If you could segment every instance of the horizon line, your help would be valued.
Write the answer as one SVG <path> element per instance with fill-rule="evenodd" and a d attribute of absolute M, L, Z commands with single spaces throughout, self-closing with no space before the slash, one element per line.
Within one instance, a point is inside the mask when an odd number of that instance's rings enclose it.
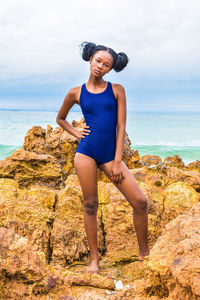
<path fill-rule="evenodd" d="M 130 111 L 134 113 L 134 112 L 137 113 L 192 113 L 199 114 L 200 112 L 200 111 L 179 111 L 181 110 L 177 111 L 158 111 L 154 110 L 156 111 L 142 110 L 128 110 Z M 12 109 L 7 108 L 3 109 L 5 108 L 0 108 L 0 111 L 32 111 L 49 112 L 58 112 L 58 110 L 54 109 L 47 110 L 45 109 L 33 109 L 29 108 L 25 109 L 18 109 L 10 108 Z M 73 112 L 81 112 L 79 111 L 70 111 Z"/>

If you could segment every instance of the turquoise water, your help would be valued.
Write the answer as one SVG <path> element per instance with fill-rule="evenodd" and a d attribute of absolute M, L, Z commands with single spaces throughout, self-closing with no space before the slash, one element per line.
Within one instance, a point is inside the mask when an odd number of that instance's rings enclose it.
<path fill-rule="evenodd" d="M 131 141 L 131 148 L 139 151 L 140 156 L 147 154 L 159 155 L 163 159 L 167 156 L 172 156 L 177 154 L 181 157 L 185 164 L 196 160 L 200 160 L 200 113 L 136 113 L 127 111 L 127 117 L 126 130 Z M 22 147 L 26 133 L 34 125 L 43 127 L 44 129 L 49 123 L 54 129 L 59 125 L 55 122 L 56 118 L 57 112 L 39 111 L 0 111 L 0 160 L 12 154 L 13 151 Z M 81 111 L 75 112 L 70 111 L 67 117 L 67 121 L 80 120 L 82 116 Z"/>

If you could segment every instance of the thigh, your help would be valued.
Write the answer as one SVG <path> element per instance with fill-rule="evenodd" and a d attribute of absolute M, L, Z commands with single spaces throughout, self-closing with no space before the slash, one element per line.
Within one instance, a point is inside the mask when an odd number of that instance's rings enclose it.
<path fill-rule="evenodd" d="M 124 178 L 120 184 L 115 184 L 115 185 L 128 201 L 131 205 L 132 207 L 136 208 L 137 204 L 137 202 L 142 202 L 142 201 L 146 202 L 147 199 L 142 191 L 139 187 L 134 177 L 126 165 L 123 161 L 121 161 L 121 165 L 123 174 L 125 178 Z M 109 162 L 101 165 L 99 165 L 99 168 L 104 171 L 104 172 L 111 180 L 111 170 L 113 162 L 113 161 Z"/>
<path fill-rule="evenodd" d="M 97 165 L 94 159 L 86 155 L 77 152 L 75 155 L 74 160 L 74 164 L 75 170 L 79 180 L 83 194 L 84 199 L 95 198 L 96 198 L 98 194 L 97 185 Z"/>

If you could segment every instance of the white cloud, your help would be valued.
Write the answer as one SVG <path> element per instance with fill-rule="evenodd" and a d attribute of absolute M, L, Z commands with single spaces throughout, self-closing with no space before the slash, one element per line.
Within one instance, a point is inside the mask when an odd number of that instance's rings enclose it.
<path fill-rule="evenodd" d="M 78 45 L 85 40 L 109 46 L 118 52 L 122 51 L 127 53 L 130 58 L 129 73 L 135 72 L 141 78 L 146 75 L 154 77 L 163 74 L 169 74 L 186 77 L 199 76 L 200 58 L 200 39 L 199 35 L 200 21 L 199 17 L 200 5 L 199 0 L 193 0 L 189 2 L 185 0 L 126 0 L 122 1 L 116 0 L 105 1 L 75 0 L 71 2 L 64 0 L 55 1 L 51 0 L 22 0 L 14 1 L 13 0 L 1 1 L 0 22 L 0 66 L 1 70 L 0 79 L 5 80 L 37 75 L 52 76 L 62 74 L 81 74 L 86 72 L 88 66 L 81 59 Z"/>

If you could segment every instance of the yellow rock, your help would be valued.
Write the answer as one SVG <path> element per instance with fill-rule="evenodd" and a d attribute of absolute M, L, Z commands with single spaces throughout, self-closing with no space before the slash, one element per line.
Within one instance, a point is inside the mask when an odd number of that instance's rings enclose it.
<path fill-rule="evenodd" d="M 0 178 L 0 201 L 5 201 L 10 199 L 11 198 L 16 199 L 18 187 L 18 182 L 14 180 L 6 178 Z"/>
<path fill-rule="evenodd" d="M 71 296 L 77 299 L 107 299 L 114 300 L 119 299 L 136 300 L 149 299 L 153 300 L 162 299 L 176 299 L 177 295 L 183 299 L 199 296 L 199 227 L 199 197 L 200 183 L 199 162 L 185 166 L 179 156 L 167 157 L 162 164 L 159 156 L 151 155 L 145 155 L 140 158 L 138 151 L 130 149 L 130 140 L 126 134 L 123 156 L 123 160 L 127 165 L 139 186 L 148 199 L 148 238 L 151 255 L 142 262 L 137 261 L 138 255 L 138 245 L 133 220 L 133 209 L 117 188 L 102 171 L 98 170 L 98 196 L 99 204 L 97 216 L 98 236 L 98 249 L 100 260 L 100 274 L 86 275 L 86 270 L 88 263 L 89 249 L 84 226 L 83 196 L 79 181 L 74 169 L 74 155 L 78 144 L 78 140 L 59 127 L 54 130 L 49 124 L 46 130 L 36 125 L 26 135 L 23 149 L 19 149 L 0 163 L 0 239 L 1 243 L 0 260 L 0 270 L 3 275 L 3 284 L 0 284 L 0 298 L 22 299 L 25 295 L 31 299 L 58 299 L 62 296 Z M 130 284 L 130 289 L 124 289 L 118 292 L 114 290 L 114 278 Z M 72 121 L 75 127 L 83 128 L 85 124 L 83 119 L 79 122 Z M 105 288 L 118 294 L 105 294 Z M 186 216 L 177 216 L 187 211 Z"/>
<path fill-rule="evenodd" d="M 190 186 L 191 186 L 197 190 L 198 191 L 200 191 L 200 173 L 196 170 L 183 170 L 176 167 L 167 167 L 166 170 L 166 176 L 175 182 L 180 181 L 184 182 Z"/>
<path fill-rule="evenodd" d="M 152 283 L 149 292 L 156 288 L 154 279 L 157 279 L 166 288 L 162 290 L 167 290 L 169 295 L 169 299 L 173 299 L 178 296 L 182 299 L 194 299 L 200 297 L 200 280 L 199 276 L 200 268 L 200 261 L 199 257 L 200 251 L 200 203 L 196 203 L 186 214 L 180 215 L 165 226 L 161 235 L 151 250 L 151 255 L 145 262 L 147 267 L 146 280 Z"/>
<path fill-rule="evenodd" d="M 174 208 L 188 208 L 193 207 L 191 206 L 199 201 L 199 195 L 195 190 L 195 189 L 183 182 L 179 182 L 181 181 L 174 183 L 173 183 L 168 186 L 164 191 L 164 198 L 165 196 L 164 204 L 168 206 L 170 206 Z"/>
<path fill-rule="evenodd" d="M 58 188 L 62 187 L 63 181 L 66 177 L 66 176 L 61 169 L 55 157 L 51 155 L 39 154 L 32 152 L 26 151 L 23 149 L 18 149 L 12 153 L 12 155 L 4 160 L 0 161 L 0 178 L 11 178 L 18 181 L 20 187 L 24 188 L 32 184 L 38 184 L 54 188 Z"/>

